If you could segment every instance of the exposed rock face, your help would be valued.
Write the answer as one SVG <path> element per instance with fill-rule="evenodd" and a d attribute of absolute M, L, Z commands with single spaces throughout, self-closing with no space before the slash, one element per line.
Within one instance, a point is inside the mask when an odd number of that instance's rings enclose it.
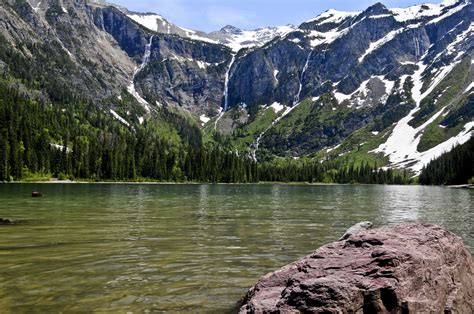
<path fill-rule="evenodd" d="M 67 103 L 73 99 L 85 99 L 105 108 L 136 107 L 126 111 L 135 116 L 136 123 L 142 119 L 144 99 L 156 112 L 160 108 L 180 108 L 187 118 L 190 112 L 198 124 L 200 116 L 217 118 L 222 108 L 227 108 L 228 113 L 209 122 L 216 127 L 207 127 L 211 132 L 215 130 L 238 142 L 245 132 L 249 151 L 258 140 L 261 157 L 273 155 L 298 157 L 312 154 L 343 143 L 339 151 L 334 150 L 329 157 L 333 158 L 388 139 L 394 125 L 419 106 L 409 123 L 421 137 L 416 152 L 406 154 L 407 158 L 446 142 L 474 120 L 472 84 L 474 77 L 474 6 L 471 0 L 446 1 L 440 4 L 414 6 L 406 9 L 390 9 L 379 3 L 362 12 L 341 12 L 330 10 L 296 27 L 266 28 L 254 31 L 244 31 L 228 26 L 217 32 L 209 34 L 188 30 L 172 24 L 156 14 L 137 14 L 100 0 L 7 0 L 0 3 L 0 74 L 41 83 L 41 99 L 49 98 Z M 266 107 L 276 102 L 287 107 L 272 119 L 259 120 Z M 228 110 L 247 107 L 248 117 L 243 118 Z M 391 162 L 397 167 L 418 164 L 420 159 L 402 165 L 391 157 Z M 376 152 L 393 156 L 399 149 L 387 149 Z M 369 132 L 381 133 L 380 137 L 365 141 Z M 253 125 L 254 121 L 264 121 L 258 128 Z M 150 52 L 147 62 L 143 63 L 145 52 Z M 444 120 L 437 119 L 442 112 Z"/>
<path fill-rule="evenodd" d="M 320 248 L 313 253 L 299 260 L 261 278 L 255 286 L 249 290 L 240 312 L 277 312 L 354 313 L 442 313 L 474 313 L 474 265 L 473 258 L 464 246 L 461 238 L 435 225 L 419 224 L 402 224 L 394 226 L 362 231 L 349 237 L 347 240 L 331 243 Z"/>

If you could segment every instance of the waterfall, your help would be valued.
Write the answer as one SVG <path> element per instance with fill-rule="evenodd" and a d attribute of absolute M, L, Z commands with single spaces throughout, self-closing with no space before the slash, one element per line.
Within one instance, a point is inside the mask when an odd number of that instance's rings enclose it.
<path fill-rule="evenodd" d="M 312 55 L 313 50 L 311 50 L 307 57 L 306 61 L 299 78 L 299 89 L 297 94 L 294 99 L 293 106 L 291 107 L 287 107 L 285 111 L 273 121 L 269 127 L 265 129 L 262 133 L 260 133 L 256 140 L 252 145 L 254 148 L 252 152 L 251 151 L 252 157 L 256 162 L 256 152 L 258 151 L 261 140 L 266 133 L 277 123 L 283 118 L 291 112 L 299 103 L 302 90 L 303 86 L 303 79 L 306 72 L 309 66 L 310 59 Z"/>
<path fill-rule="evenodd" d="M 145 108 L 147 112 L 151 112 L 150 105 L 144 98 L 143 99 L 135 89 L 134 81 L 137 74 L 146 67 L 150 60 L 151 54 L 152 43 L 154 36 L 153 34 L 150 38 L 149 43 L 145 45 L 145 50 L 144 54 L 142 58 L 142 62 L 140 65 L 134 72 L 131 83 L 127 88 L 127 91 Z"/>
<path fill-rule="evenodd" d="M 252 152 L 252 157 L 254 161 L 257 161 L 256 156 L 256 152 L 257 152 L 259 148 L 260 142 L 264 135 L 277 123 L 283 118 L 291 112 L 296 106 L 292 106 L 294 107 L 286 107 L 286 108 L 283 113 L 274 120 L 269 127 L 268 127 L 261 133 L 259 135 L 256 140 L 256 141 L 251 144 L 254 148 Z"/>
<path fill-rule="evenodd" d="M 145 50 L 144 54 L 142 58 L 142 63 L 136 73 L 137 73 L 141 70 L 149 63 L 151 55 L 151 51 L 152 43 L 154 36 L 153 34 L 150 38 L 149 43 L 145 45 Z"/>
<path fill-rule="evenodd" d="M 224 97 L 224 108 L 221 108 L 221 110 L 215 121 L 214 126 L 214 130 L 217 131 L 218 122 L 223 116 L 228 109 L 229 103 L 228 91 L 228 87 L 231 76 L 230 72 L 233 65 L 235 61 L 235 56 L 236 55 L 232 54 L 232 58 L 230 62 L 227 70 L 225 76 Z"/>
<path fill-rule="evenodd" d="M 300 102 L 300 98 L 303 86 L 303 79 L 305 74 L 307 70 L 309 65 L 310 59 L 312 55 L 313 50 L 311 50 L 307 57 L 305 64 L 300 75 L 299 82 L 299 89 L 297 94 L 294 99 L 293 105 L 297 105 Z"/>
<path fill-rule="evenodd" d="M 231 76 L 230 72 L 235 61 L 235 55 L 232 55 L 232 59 L 231 60 L 227 71 L 225 77 L 225 81 L 224 100 L 224 111 L 225 113 L 228 109 L 228 105 L 229 98 L 228 91 L 228 87 Z"/>

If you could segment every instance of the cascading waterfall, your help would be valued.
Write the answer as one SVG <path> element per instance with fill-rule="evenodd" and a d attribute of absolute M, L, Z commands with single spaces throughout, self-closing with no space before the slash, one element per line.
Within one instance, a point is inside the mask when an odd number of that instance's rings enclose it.
<path fill-rule="evenodd" d="M 131 83 L 128 87 L 127 89 L 130 94 L 149 112 L 151 111 L 150 104 L 143 98 L 139 95 L 135 88 L 134 81 L 135 78 L 138 73 L 145 68 L 148 63 L 149 63 L 151 55 L 151 49 L 154 36 L 153 34 L 150 38 L 149 43 L 145 45 L 145 50 L 144 54 L 142 58 L 142 62 L 140 65 L 134 72 Z"/>
<path fill-rule="evenodd" d="M 231 60 L 227 71 L 225 77 L 225 81 L 224 100 L 224 111 L 225 113 L 228 109 L 228 104 L 229 98 L 228 89 L 230 78 L 231 77 L 230 72 L 235 61 L 235 55 L 232 55 L 232 59 Z"/>
<path fill-rule="evenodd" d="M 300 102 L 300 98 L 303 86 L 303 82 L 304 76 L 309 66 L 310 59 L 312 55 L 313 51 L 314 50 L 311 50 L 307 57 L 305 64 L 300 75 L 299 84 L 299 89 L 297 94 L 294 99 L 293 105 L 295 106 L 296 105 Z"/>
<path fill-rule="evenodd" d="M 149 43 L 145 46 L 145 50 L 144 54 L 142 58 L 142 63 L 138 70 L 139 71 L 141 70 L 149 63 L 151 55 L 151 51 L 152 43 L 154 36 L 153 34 L 150 38 Z M 138 73 L 137 71 L 136 73 Z"/>
<path fill-rule="evenodd" d="M 217 130 L 217 126 L 219 121 L 227 110 L 228 110 L 229 102 L 229 98 L 228 89 L 229 83 L 231 76 L 230 72 L 235 61 L 235 55 L 233 54 L 226 73 L 225 76 L 224 97 L 224 107 L 222 111 L 219 114 L 214 124 L 214 130 Z"/>
<path fill-rule="evenodd" d="M 278 122 L 284 117 L 288 114 L 299 104 L 300 100 L 300 98 L 303 86 L 303 79 L 306 72 L 309 66 L 310 59 L 312 55 L 313 51 L 314 50 L 311 50 L 307 57 L 305 64 L 300 75 L 299 82 L 299 89 L 297 94 L 294 99 L 293 106 L 294 107 L 289 107 L 278 117 L 273 121 L 271 125 L 267 128 L 258 136 L 256 140 L 252 145 L 254 148 L 251 154 L 253 159 L 256 161 L 256 152 L 257 152 L 259 148 L 260 142 L 264 135 Z"/>

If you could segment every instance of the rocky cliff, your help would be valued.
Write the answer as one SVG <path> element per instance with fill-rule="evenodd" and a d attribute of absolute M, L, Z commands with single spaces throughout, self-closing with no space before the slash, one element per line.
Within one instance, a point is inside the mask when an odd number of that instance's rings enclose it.
<path fill-rule="evenodd" d="M 114 106 L 131 95 L 135 108 L 130 114 L 141 121 L 143 108 L 149 112 L 161 108 L 176 108 L 204 124 L 204 135 L 225 134 L 232 147 L 261 159 L 270 156 L 308 156 L 322 158 L 359 158 L 361 154 L 382 164 L 400 168 L 408 168 L 417 173 L 428 161 L 457 144 L 467 141 L 474 124 L 472 106 L 474 8 L 471 0 L 449 0 L 439 4 L 426 4 L 403 9 L 391 9 L 378 2 L 362 12 L 342 12 L 330 10 L 298 26 L 245 31 L 229 26 L 210 34 L 185 29 L 171 23 L 159 15 L 135 13 L 103 1 L 67 0 L 9 0 L 0 4 L 0 33 L 7 51 L 1 59 L 0 70 L 14 72 L 19 77 L 29 76 L 47 87 L 49 96 L 66 86 L 81 97 L 101 102 L 105 99 Z"/>

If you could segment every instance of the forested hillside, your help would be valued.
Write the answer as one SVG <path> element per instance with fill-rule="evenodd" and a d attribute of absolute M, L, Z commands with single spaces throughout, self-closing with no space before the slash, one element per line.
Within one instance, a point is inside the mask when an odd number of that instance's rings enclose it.
<path fill-rule="evenodd" d="M 474 138 L 472 138 L 466 143 L 456 147 L 451 151 L 446 153 L 429 163 L 423 170 L 419 179 L 420 183 L 426 185 L 457 185 L 469 183 L 474 183 Z"/>
<path fill-rule="evenodd" d="M 76 101 L 71 103 L 33 99 L 34 92 L 15 79 L 3 77 L 0 82 L 0 181 L 25 180 L 43 180 L 52 178 L 94 180 L 138 180 L 196 182 L 256 182 L 261 181 L 302 182 L 379 183 L 398 184 L 410 182 L 406 173 L 401 175 L 396 172 L 379 170 L 367 164 L 357 165 L 340 162 L 327 162 L 322 164 L 316 159 L 281 159 L 277 162 L 267 162 L 258 164 L 249 156 L 241 156 L 237 153 L 224 149 L 217 143 L 203 144 L 199 132 L 193 134 L 192 127 L 182 129 L 179 138 L 189 139 L 185 141 L 177 141 L 169 134 L 161 136 L 159 127 L 151 123 L 137 124 L 132 128 L 114 119 L 105 111 L 93 103 Z M 162 116 L 177 124 L 180 117 L 168 112 Z"/>

